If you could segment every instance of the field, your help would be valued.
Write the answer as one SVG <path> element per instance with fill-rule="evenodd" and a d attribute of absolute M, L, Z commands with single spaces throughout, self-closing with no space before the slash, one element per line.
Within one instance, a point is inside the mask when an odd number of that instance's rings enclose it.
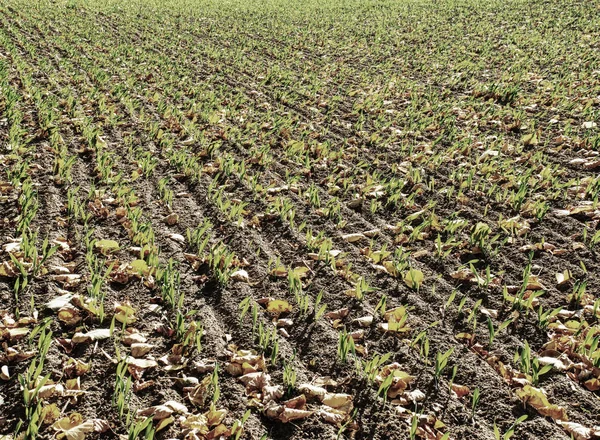
<path fill-rule="evenodd" d="M 566 439 L 600 439 L 600 206 L 600 6 L 584 0 L 307 0 L 299 3 L 288 0 L 3 0 L 0 5 L 0 439 L 6 439 L 332 439 Z"/>

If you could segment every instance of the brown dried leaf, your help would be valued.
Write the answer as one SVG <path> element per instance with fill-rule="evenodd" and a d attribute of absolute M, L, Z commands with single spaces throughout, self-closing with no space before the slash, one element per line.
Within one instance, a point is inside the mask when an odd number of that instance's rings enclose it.
<path fill-rule="evenodd" d="M 458 398 L 462 398 L 470 393 L 470 389 L 466 386 L 453 383 L 452 386 L 452 390 L 456 395 Z"/>
<path fill-rule="evenodd" d="M 549 417 L 555 420 L 559 420 L 564 421 L 568 420 L 565 408 L 550 403 L 542 389 L 536 388 L 530 385 L 525 385 L 522 389 L 516 391 L 517 396 L 526 404 L 537 410 L 541 415 Z"/>
<path fill-rule="evenodd" d="M 589 440 L 600 439 L 600 427 L 596 427 L 590 428 L 584 426 L 578 423 L 557 420 L 557 424 L 561 426 L 570 434 L 572 434 L 575 440 Z"/>

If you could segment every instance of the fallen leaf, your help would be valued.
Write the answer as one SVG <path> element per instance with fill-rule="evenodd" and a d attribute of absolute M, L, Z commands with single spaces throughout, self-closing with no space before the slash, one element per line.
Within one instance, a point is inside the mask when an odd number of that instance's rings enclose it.
<path fill-rule="evenodd" d="M 96 329 L 85 333 L 75 333 L 72 339 L 72 343 L 77 344 L 86 342 L 106 339 L 110 338 L 110 329 Z"/>
<path fill-rule="evenodd" d="M 129 328 L 125 330 L 124 335 L 122 339 L 122 343 L 126 345 L 131 345 L 135 343 L 145 343 L 147 340 L 146 336 L 135 329 L 131 329 Z"/>
<path fill-rule="evenodd" d="M 54 403 L 46 405 L 42 408 L 41 416 L 40 417 L 43 421 L 43 423 L 48 425 L 53 423 L 59 419 L 61 413 L 59 407 Z"/>
<path fill-rule="evenodd" d="M 572 362 L 566 358 L 562 360 L 558 358 L 546 356 L 537 358 L 540 365 L 544 366 L 547 365 L 552 365 L 552 367 L 560 371 L 566 371 L 571 368 Z"/>
<path fill-rule="evenodd" d="M 288 273 L 288 269 L 283 266 L 279 266 L 274 268 L 270 271 L 270 275 L 272 276 L 279 277 L 286 277 Z"/>
<path fill-rule="evenodd" d="M 349 315 L 349 308 L 343 308 L 337 310 L 326 313 L 324 316 L 329 319 L 332 320 L 342 319 Z"/>
<path fill-rule="evenodd" d="M 600 439 L 600 427 L 596 427 L 590 428 L 584 426 L 578 423 L 557 420 L 557 424 L 558 424 L 569 433 L 572 434 L 575 440 L 589 440 Z"/>
<path fill-rule="evenodd" d="M 182 235 L 173 233 L 175 234 L 170 234 L 168 237 L 172 240 L 178 243 L 183 244 L 185 243 L 185 239 Z"/>
<path fill-rule="evenodd" d="M 58 311 L 58 319 L 62 322 L 69 326 L 75 325 L 81 321 L 82 317 L 80 316 L 79 309 L 69 304 L 67 304 Z"/>
<path fill-rule="evenodd" d="M 470 391 L 469 387 L 463 385 L 459 385 L 454 383 L 452 385 L 452 390 L 456 395 L 458 398 L 462 398 L 470 393 Z"/>
<path fill-rule="evenodd" d="M 362 327 L 369 327 L 373 322 L 374 317 L 372 315 L 369 315 L 355 319 L 352 321 L 358 324 Z"/>
<path fill-rule="evenodd" d="M 362 233 L 350 233 L 352 234 L 347 234 L 342 236 L 342 239 L 349 243 L 352 243 L 357 242 L 366 238 Z"/>
<path fill-rule="evenodd" d="M 310 397 L 317 398 L 320 400 L 322 400 L 327 392 L 325 388 L 318 386 L 310 384 L 302 384 L 298 386 L 298 390 L 306 395 Z"/>
<path fill-rule="evenodd" d="M 64 367 L 64 371 L 67 377 L 76 377 L 81 376 L 85 374 L 90 371 L 91 367 L 91 363 L 86 363 L 78 359 L 69 358 L 66 363 Z"/>
<path fill-rule="evenodd" d="M 189 412 L 186 406 L 178 402 L 170 400 L 163 404 L 141 409 L 139 409 L 136 413 L 138 417 L 148 417 L 152 416 L 154 420 L 161 420 L 165 419 L 169 417 L 174 413 L 187 415 Z"/>
<path fill-rule="evenodd" d="M 136 358 L 140 358 L 144 356 L 151 351 L 151 350 L 154 346 L 152 344 L 144 343 L 132 343 L 131 346 L 131 355 Z"/>
<path fill-rule="evenodd" d="M 568 282 L 571 278 L 571 274 L 570 270 L 566 269 L 565 270 L 565 271 L 561 273 L 556 273 L 556 277 L 557 283 L 559 286 L 564 284 Z"/>
<path fill-rule="evenodd" d="M 65 438 L 68 440 L 83 440 L 86 434 L 94 432 L 101 433 L 106 431 L 109 429 L 109 425 L 107 421 L 100 419 L 90 419 L 84 422 L 80 413 L 74 413 L 57 421 L 51 427 L 58 432 L 56 438 L 60 439 Z"/>
<path fill-rule="evenodd" d="M 94 247 L 103 255 L 107 256 L 119 250 L 120 247 L 118 242 L 114 240 L 100 240 L 95 242 Z"/>
<path fill-rule="evenodd" d="M 119 304 L 121 303 L 115 303 L 115 319 L 120 322 L 128 325 L 136 321 L 135 312 L 134 308 L 128 303 Z"/>
<path fill-rule="evenodd" d="M 581 124 L 582 128 L 589 129 L 595 128 L 597 126 L 596 122 L 592 121 L 586 121 Z"/>
<path fill-rule="evenodd" d="M 275 299 L 268 302 L 267 307 L 267 311 L 272 314 L 277 316 L 283 313 L 288 313 L 292 311 L 292 307 L 287 301 L 283 300 L 279 300 Z"/>
<path fill-rule="evenodd" d="M 348 394 L 338 393 L 326 393 L 322 400 L 323 404 L 335 409 L 348 413 L 352 410 L 353 406 L 352 400 L 352 396 Z"/>
<path fill-rule="evenodd" d="M 69 292 L 65 293 L 65 294 L 55 298 L 45 304 L 45 308 L 46 307 L 54 311 L 56 311 L 66 306 L 70 302 L 74 295 Z"/>
<path fill-rule="evenodd" d="M 249 283 L 249 276 L 246 270 L 241 269 L 236 271 L 231 274 L 231 278 L 232 280 L 242 282 Z"/>
<path fill-rule="evenodd" d="M 555 420 L 559 420 L 564 421 L 568 420 L 565 408 L 550 403 L 542 389 L 536 388 L 530 385 L 526 385 L 521 389 L 516 391 L 517 396 L 526 404 L 537 410 L 541 415 L 549 417 Z"/>
<path fill-rule="evenodd" d="M 178 223 L 179 217 L 176 213 L 172 213 L 167 216 L 164 220 L 167 225 L 172 226 Z"/>
<path fill-rule="evenodd" d="M 137 359 L 132 357 L 128 357 L 126 360 L 127 364 L 142 369 L 153 368 L 157 366 L 158 365 L 156 361 L 151 359 Z"/>

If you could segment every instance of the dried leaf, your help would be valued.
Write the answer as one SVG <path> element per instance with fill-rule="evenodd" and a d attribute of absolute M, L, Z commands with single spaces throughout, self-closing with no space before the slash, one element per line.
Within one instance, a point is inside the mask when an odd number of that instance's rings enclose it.
<path fill-rule="evenodd" d="M 522 389 L 516 391 L 517 396 L 526 404 L 537 410 L 541 415 L 549 417 L 555 420 L 559 420 L 564 421 L 568 420 L 565 409 L 557 405 L 551 404 L 548 400 L 542 389 L 536 388 L 530 385 L 525 385 Z"/>
<path fill-rule="evenodd" d="M 43 421 L 43 423 L 48 425 L 53 423 L 59 419 L 61 413 L 59 407 L 54 403 L 46 405 L 42 408 L 41 418 Z"/>
<path fill-rule="evenodd" d="M 137 359 L 132 357 L 128 357 L 126 360 L 127 364 L 135 367 L 141 369 L 155 368 L 158 365 L 156 361 L 151 359 Z"/>
<path fill-rule="evenodd" d="M 110 338 L 110 329 L 96 329 L 90 331 L 86 333 L 75 333 L 72 339 L 72 343 L 76 344 L 83 343 L 91 341 L 101 340 Z"/>
<path fill-rule="evenodd" d="M 84 440 L 86 433 L 96 432 L 101 433 L 109 429 L 109 425 L 107 421 L 100 419 L 90 419 L 84 422 L 80 413 L 73 413 L 72 414 L 59 420 L 52 425 L 53 429 L 58 432 L 57 437 L 59 439 L 65 438 L 68 440 Z"/>
<path fill-rule="evenodd" d="M 144 343 L 135 343 L 131 344 L 131 355 L 136 358 L 140 358 L 144 356 L 151 351 L 154 346 L 152 344 Z"/>
<path fill-rule="evenodd" d="M 7 381 L 11 379 L 10 378 L 9 369 L 7 365 L 3 365 L 0 369 L 0 379 Z"/>
<path fill-rule="evenodd" d="M 70 326 L 76 325 L 78 323 L 82 320 L 82 317 L 80 316 L 79 309 L 69 304 L 67 304 L 58 311 L 58 319 L 67 325 Z"/>
<path fill-rule="evenodd" d="M 235 281 L 243 282 L 248 283 L 250 282 L 248 272 L 242 269 L 241 269 L 236 271 L 231 274 L 231 278 Z"/>
<path fill-rule="evenodd" d="M 167 225 L 172 226 L 178 223 L 179 217 L 176 213 L 172 213 L 167 216 L 164 220 Z"/>
<path fill-rule="evenodd" d="M 302 384 L 298 386 L 299 391 L 310 397 L 315 397 L 322 400 L 327 392 L 325 388 L 318 386 L 310 384 Z"/>
<path fill-rule="evenodd" d="M 115 319 L 120 322 L 128 325 L 136 321 L 135 312 L 134 308 L 128 303 L 119 304 L 121 303 L 115 303 Z"/>
<path fill-rule="evenodd" d="M 182 235 L 173 233 L 168 236 L 170 239 L 176 242 L 181 244 L 185 244 L 185 239 Z"/>
<path fill-rule="evenodd" d="M 268 302 L 267 307 L 267 311 L 272 314 L 277 316 L 283 313 L 288 313 L 292 311 L 292 307 L 287 301 L 283 300 L 279 300 L 275 299 Z"/>
<path fill-rule="evenodd" d="M 342 239 L 349 243 L 352 243 L 357 242 L 366 238 L 362 233 L 350 233 L 352 234 L 347 234 L 342 236 Z"/>
<path fill-rule="evenodd" d="M 557 283 L 559 286 L 564 284 L 568 282 L 571 278 L 571 274 L 570 270 L 566 269 L 564 272 L 560 273 L 556 273 L 556 277 Z"/>
<path fill-rule="evenodd" d="M 326 393 L 322 400 L 323 404 L 335 409 L 348 413 L 352 410 L 353 406 L 352 400 L 352 396 L 348 394 L 338 393 Z"/>
<path fill-rule="evenodd" d="M 94 246 L 96 250 L 97 250 L 103 255 L 107 256 L 119 250 L 120 247 L 118 242 L 114 240 L 100 240 L 95 242 Z"/>
<path fill-rule="evenodd" d="M 419 289 L 423 283 L 424 277 L 424 273 L 419 270 L 411 269 L 404 274 L 404 280 L 406 285 L 410 288 Z"/>
<path fill-rule="evenodd" d="M 45 304 L 45 308 L 46 307 L 54 311 L 56 311 L 66 306 L 70 302 L 74 295 L 69 292 L 65 293 L 65 294 L 55 298 Z"/>
<path fill-rule="evenodd" d="M 344 421 L 349 417 L 345 412 L 334 409 L 327 406 L 324 406 L 319 409 L 318 414 L 320 416 L 328 423 L 333 424 L 337 426 L 341 426 Z"/>
<path fill-rule="evenodd" d="M 600 439 L 600 427 L 596 427 L 590 428 L 584 426 L 578 423 L 557 420 L 557 424 L 561 426 L 570 434 L 572 434 L 575 440 L 587 440 Z"/>
<path fill-rule="evenodd" d="M 462 398 L 470 393 L 470 391 L 469 387 L 463 385 L 459 385 L 454 383 L 452 385 L 452 390 L 456 395 L 458 398 Z"/>

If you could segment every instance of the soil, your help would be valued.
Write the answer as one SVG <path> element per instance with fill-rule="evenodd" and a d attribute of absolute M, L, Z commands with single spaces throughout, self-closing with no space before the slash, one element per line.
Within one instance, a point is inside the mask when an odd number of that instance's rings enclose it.
<path fill-rule="evenodd" d="M 529 417 L 516 428 L 515 439 L 570 439 L 562 427 L 521 402 L 515 390 L 484 357 L 455 336 L 474 329 L 468 317 L 475 304 L 498 313 L 491 320 L 495 328 L 513 315 L 513 307 L 504 300 L 502 285 L 520 285 L 529 255 L 520 248 L 543 240 L 570 251 L 560 256 L 538 251 L 533 256 L 534 272 L 548 287 L 538 301 L 543 310 L 579 307 L 568 302 L 567 293 L 554 284 L 554 275 L 565 270 L 586 279 L 592 295 L 599 281 L 597 252 L 585 247 L 573 248 L 584 228 L 598 226 L 573 217 L 559 217 L 552 211 L 565 208 L 566 200 L 552 200 L 544 221 L 529 219 L 531 231 L 504 243 L 497 253 L 479 254 L 460 247 L 444 259 L 436 258 L 434 237 L 404 245 L 407 251 L 428 251 L 413 262 L 427 280 L 419 290 L 410 289 L 402 279 L 376 271 L 361 251 L 368 243 L 347 243 L 341 235 L 379 229 L 376 247 L 396 248 L 397 235 L 386 228 L 435 202 L 435 214 L 442 219 L 464 219 L 470 226 L 482 222 L 492 225 L 516 215 L 513 208 L 474 191 L 465 193 L 470 202 L 461 206 L 438 191 L 422 190 L 410 206 L 389 206 L 372 213 L 367 202 L 352 209 L 353 192 L 339 193 L 340 215 L 347 224 L 341 229 L 292 190 L 283 192 L 296 208 L 294 223 L 268 218 L 252 226 L 252 216 L 267 212 L 273 204 L 236 175 L 220 176 L 206 171 L 195 181 L 183 175 L 147 127 L 155 122 L 180 145 L 185 137 L 146 92 L 149 87 L 173 107 L 186 102 L 183 97 L 162 94 L 162 89 L 174 79 L 171 73 L 141 64 L 128 72 L 119 67 L 116 57 L 134 58 L 138 55 L 115 51 L 129 29 L 119 15 L 78 8 L 71 24 L 57 12 L 40 22 L 15 8 L 0 5 L 0 31 L 15 47 L 0 47 L 10 87 L 19 91 L 30 150 L 29 171 L 40 205 L 31 227 L 42 237 L 68 239 L 70 252 L 59 252 L 46 263 L 47 267 L 74 264 L 84 281 L 68 291 L 87 295 L 91 277 L 86 262 L 85 227 L 66 212 L 68 191 L 78 185 L 77 194 L 84 199 L 92 189 L 105 190 L 108 199 L 113 188 L 98 175 L 94 153 L 80 152 L 85 143 L 81 125 L 61 106 L 57 130 L 75 159 L 71 184 L 57 184 L 53 168 L 56 154 L 40 124 L 39 107 L 21 79 L 28 70 L 44 93 L 60 98 L 66 88 L 92 124 L 102 130 L 106 149 L 114 156 L 114 170 L 130 177 L 140 163 L 131 152 L 140 146 L 158 159 L 153 174 L 127 182 L 138 197 L 144 220 L 152 226 L 162 265 L 170 259 L 176 262 L 185 313 L 193 311 L 203 325 L 202 351 L 193 353 L 182 370 L 148 369 L 142 377 L 153 385 L 132 395 L 131 411 L 173 400 L 186 403 L 186 396 L 175 379 L 189 376 L 206 377 L 194 368 L 194 362 L 212 360 L 226 366 L 228 346 L 260 350 L 250 317 L 240 320 L 240 302 L 245 298 L 281 297 L 294 305 L 287 336 L 279 336 L 279 363 L 267 368 L 274 384 L 283 384 L 283 359 L 293 363 L 299 384 L 331 376 L 339 385 L 330 391 L 352 395 L 355 425 L 335 426 L 316 416 L 283 424 L 254 409 L 244 427 L 244 438 L 299 439 L 408 439 L 410 422 L 403 410 L 436 416 L 455 439 L 494 439 L 494 424 L 504 433 L 520 415 Z M 223 137 L 220 126 L 202 125 L 208 143 L 219 141 L 221 156 L 248 163 L 248 173 L 259 176 L 262 186 L 284 187 L 290 169 L 304 189 L 314 183 L 323 207 L 334 198 L 330 192 L 331 175 L 355 175 L 360 182 L 367 181 L 359 163 L 375 164 L 383 179 L 398 175 L 391 165 L 413 160 L 400 145 L 372 145 L 363 132 L 378 132 L 374 120 L 368 119 L 362 130 L 354 129 L 349 113 L 359 98 L 348 97 L 330 114 L 311 111 L 312 103 L 289 103 L 279 97 L 277 86 L 266 84 L 255 94 L 260 76 L 249 68 L 232 72 L 215 53 L 195 63 L 193 51 L 189 59 L 172 69 L 194 75 L 217 92 L 232 89 L 222 100 L 238 97 L 253 110 L 242 111 L 248 124 L 231 122 L 232 137 Z M 315 319 L 313 310 L 303 316 L 290 295 L 287 279 L 269 275 L 274 260 L 287 267 L 310 267 L 303 285 L 313 305 L 320 291 L 328 312 L 348 307 L 349 315 L 342 321 L 348 333 L 361 329 L 354 319 L 373 314 L 382 295 L 386 294 L 388 310 L 403 304 L 409 312 L 410 334 L 383 333 L 377 325 L 385 321 L 377 314 L 360 342 L 370 355 L 391 353 L 390 359 L 415 378 L 409 389 L 422 391 L 426 397 L 412 408 L 386 403 L 378 394 L 378 387 L 357 374 L 354 364 L 341 362 L 337 355 L 339 332 L 327 318 Z M 46 357 L 44 370 L 55 383 L 67 378 L 64 367 L 69 358 L 91 363 L 92 371 L 81 377 L 82 395 L 69 399 L 58 396 L 47 401 L 59 405 L 64 415 L 76 411 L 85 417 L 108 420 L 111 429 L 88 437 L 114 438 L 127 430 L 112 404 L 118 354 L 111 340 L 66 347 L 54 341 Z M 163 334 L 176 315 L 160 297 L 160 284 L 152 290 L 135 278 L 125 284 L 108 282 L 104 304 L 130 302 L 137 314 L 136 329 L 148 336 L 154 359 L 170 354 L 176 340 Z M 215 282 L 206 264 L 194 270 L 183 255 L 195 251 L 169 237 L 194 229 L 207 218 L 213 224 L 213 242 L 221 241 L 245 263 L 251 283 L 231 281 L 224 287 Z M 19 308 L 26 317 L 32 313 L 32 298 L 39 322 L 49 317 L 54 338 L 70 339 L 75 332 L 108 327 L 89 316 L 76 326 L 64 325 L 45 304 L 65 292 L 62 285 L 40 275 L 18 300 L 14 295 L 14 278 L 0 278 L 0 298 L 3 317 Z M 295 135 L 309 125 L 315 139 L 333 144 L 340 157 L 302 173 L 301 165 L 286 157 L 286 133 L 250 127 L 270 118 L 268 108 L 293 115 Z M 488 329 L 481 315 L 473 338 L 504 363 L 514 365 L 513 356 L 526 340 L 536 354 L 551 340 L 548 331 L 539 327 L 536 310 L 522 311 L 517 319 L 487 347 Z M 567 409 L 569 420 L 591 427 L 600 413 L 599 391 L 590 391 L 563 372 L 553 371 L 539 380 L 550 401 Z M 312 250 L 299 224 L 325 233 L 353 271 L 375 289 L 360 301 L 345 294 L 354 285 L 326 264 L 308 259 Z M 11 380 L 0 383 L 0 433 L 11 433 L 25 414 L 18 377 L 26 371 L 27 362 L 10 363 Z M 108 216 L 92 215 L 93 238 L 118 240 L 122 248 L 112 258 L 131 262 L 133 241 L 114 207 L 108 204 Z M 219 375 L 220 396 L 218 406 L 227 409 L 226 426 L 243 417 L 249 400 L 243 383 L 223 370 Z M 143 18 L 124 44 L 131 48 L 148 49 L 147 62 L 163 56 L 175 63 L 179 53 L 169 51 L 170 32 L 163 42 L 151 38 L 151 18 Z M 244 228 L 227 219 L 208 191 L 215 182 L 224 187 L 227 199 L 247 202 Z M 458 267 L 476 258 L 475 268 L 501 275 L 501 283 L 488 287 L 459 282 L 452 276 Z M 17 189 L 2 203 L 1 243 L 12 241 L 20 210 Z M 458 186 L 451 165 L 422 170 L 422 182 L 435 180 L 437 188 Z M 594 172 L 569 167 L 575 151 L 564 150 L 545 159 L 569 170 L 571 179 L 594 176 Z M 267 166 L 251 163 L 255 151 L 243 142 L 249 137 L 269 147 L 274 161 Z M 454 382 L 480 391 L 480 402 L 473 411 L 471 395 L 460 398 L 448 391 L 453 367 L 457 366 Z M 181 50 L 202 42 L 222 48 L 228 47 L 200 28 L 186 27 L 190 39 Z M 411 344 L 411 339 L 425 329 L 430 346 L 427 360 Z M 439 380 L 434 377 L 435 354 L 455 350 Z M 8 124 L 0 121 L 1 155 L 10 157 Z M 182 438 L 176 423 L 157 434 L 157 439 Z M 176 195 L 170 207 L 161 200 L 161 181 Z M 253 51 L 249 66 L 259 65 L 274 55 Z M 117 88 L 126 75 L 136 78 L 121 95 Z M 310 63 L 321 65 L 319 47 L 307 55 Z M 459 160 L 474 161 L 482 152 L 474 148 Z M 197 155 L 202 166 L 208 167 L 219 158 Z M 9 160 L 3 160 L 0 180 L 8 181 Z M 164 217 L 175 212 L 179 218 L 176 225 L 165 225 Z M 56 434 L 47 425 L 39 436 L 48 439 Z M 416 192 L 425 185 L 409 183 L 405 193 Z M 104 98 L 104 107 L 88 97 L 95 92 Z M 416 141 L 432 142 L 439 133 L 429 133 Z M 126 100 L 135 98 L 140 107 L 131 111 Z M 480 127 L 477 136 L 484 137 L 495 131 Z M 110 111 L 119 115 L 119 123 L 108 122 Z M 466 242 L 470 238 L 468 227 L 458 237 Z M 441 141 L 435 148 L 450 149 L 452 143 Z M 261 319 L 270 325 L 271 317 L 261 309 Z M 456 300 L 447 307 L 447 300 L 456 291 Z M 79 56 L 69 56 L 67 48 L 74 48 Z M 110 79 L 100 78 L 97 69 L 107 73 Z M 521 133 L 508 139 L 520 143 Z M 518 163 L 519 170 L 535 165 Z M 149 123 L 140 123 L 142 111 Z M 468 90 L 456 90 L 456 98 Z M 480 106 L 492 105 L 482 98 Z M 23 73 L 17 61 L 27 66 Z"/>

